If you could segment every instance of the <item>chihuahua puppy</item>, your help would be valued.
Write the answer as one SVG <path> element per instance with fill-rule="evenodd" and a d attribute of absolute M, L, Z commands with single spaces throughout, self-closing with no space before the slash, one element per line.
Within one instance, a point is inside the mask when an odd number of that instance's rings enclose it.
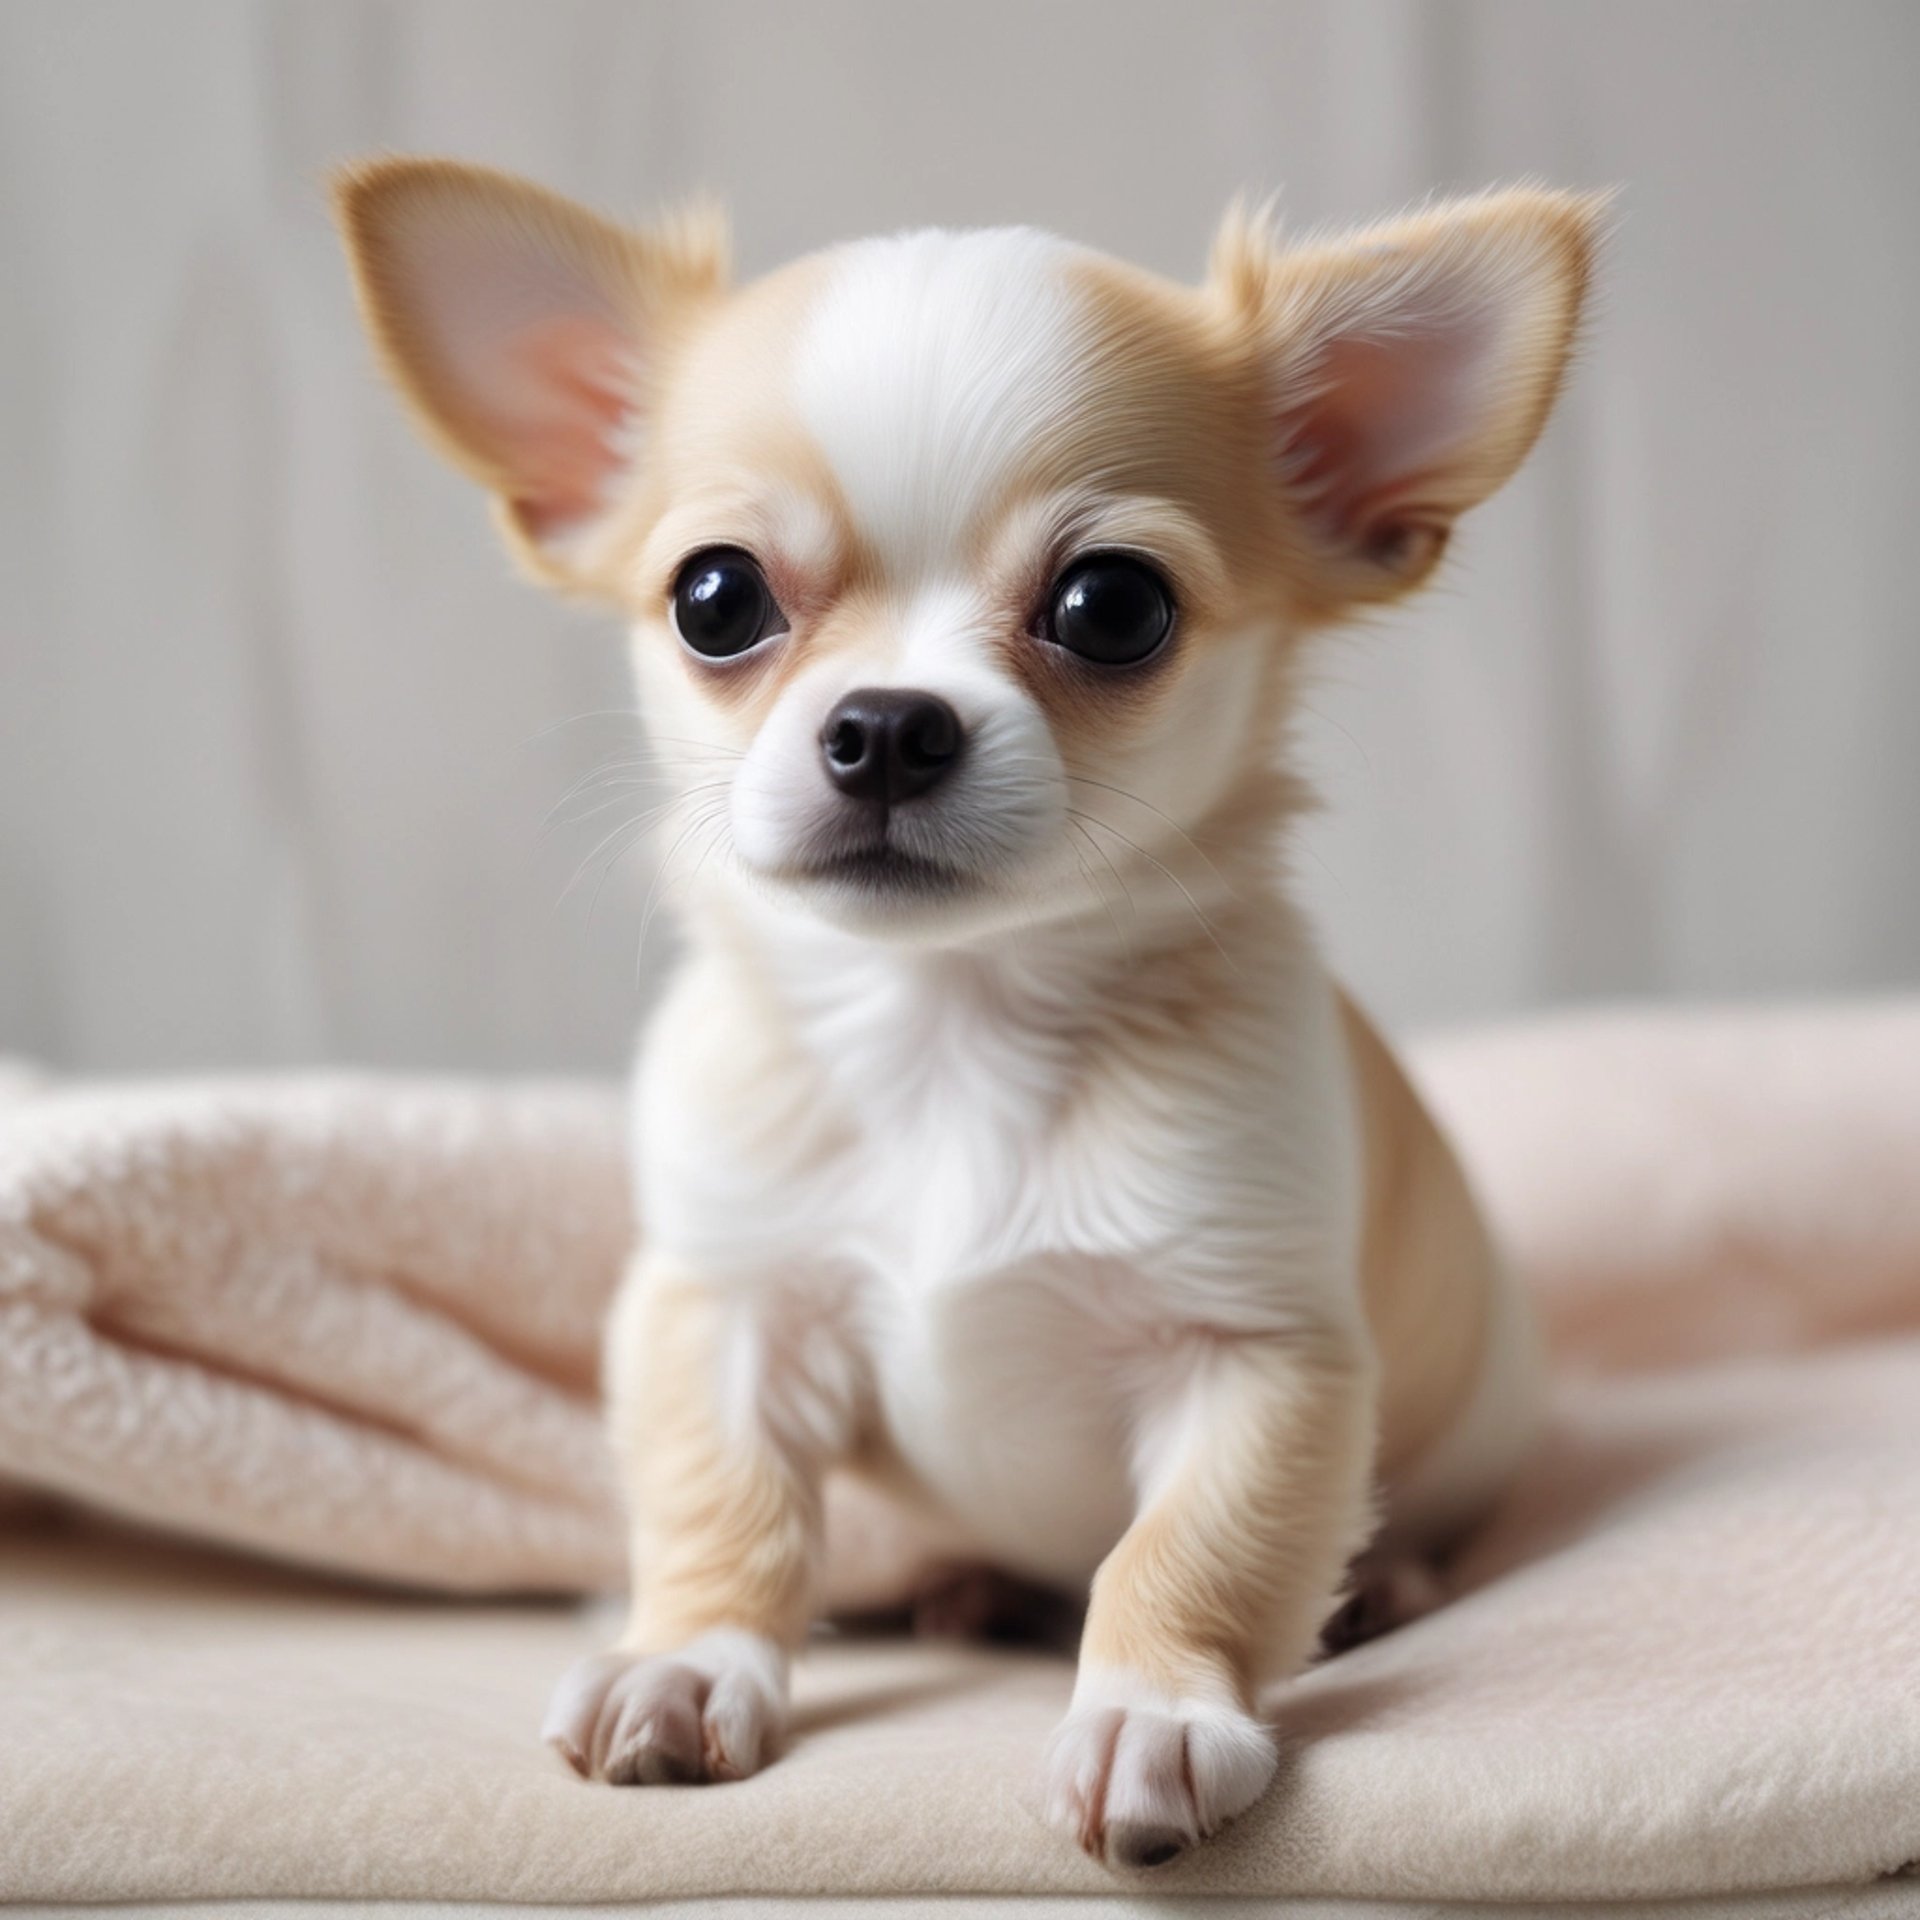
<path fill-rule="evenodd" d="M 1193 289 L 1028 230 L 914 232 L 836 248 L 736 288 L 711 217 L 631 232 L 518 179 L 439 160 L 383 159 L 345 172 L 336 199 L 372 340 L 431 441 L 493 494 L 506 542 L 534 577 L 624 615 L 647 725 L 677 793 L 662 857 L 683 893 L 687 948 L 640 1047 L 632 1132 L 642 1238 L 609 1330 L 611 1424 L 632 1512 L 633 1612 L 617 1648 L 562 1681 L 547 1734 L 582 1774 L 617 1783 L 738 1779 L 769 1760 L 783 1728 L 790 1656 L 824 1610 L 880 1604 L 972 1564 L 1087 1596 L 1072 1705 L 1043 1759 L 1046 1817 L 1098 1858 L 1153 1865 L 1212 1832 L 1260 1796 L 1277 1762 L 1260 1695 L 1306 1662 L 1355 1557 L 1436 1549 L 1487 1507 L 1528 1443 L 1536 1388 L 1527 1327 L 1452 1156 L 1379 1037 L 1330 980 L 1284 886 L 1280 855 L 1304 794 L 1288 770 L 1288 728 L 1311 636 L 1428 578 L 1456 520 L 1510 476 L 1540 431 L 1568 363 L 1602 208 L 1594 199 L 1518 189 L 1288 248 L 1261 216 L 1231 212 Z"/>

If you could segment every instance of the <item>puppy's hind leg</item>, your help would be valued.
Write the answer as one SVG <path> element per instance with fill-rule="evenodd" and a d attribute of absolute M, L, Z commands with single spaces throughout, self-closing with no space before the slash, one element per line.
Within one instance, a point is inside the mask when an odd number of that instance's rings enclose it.
<path fill-rule="evenodd" d="M 1346 1597 L 1321 1628 L 1318 1657 L 1330 1658 L 1412 1623 L 1444 1606 L 1451 1596 L 1441 1564 L 1410 1549 L 1360 1555 L 1350 1571 Z"/>
<path fill-rule="evenodd" d="M 1072 1650 L 1084 1613 L 1084 1602 L 987 1565 L 975 1546 L 885 1481 L 851 1469 L 829 1475 L 825 1490 L 826 1566 L 821 1607 L 839 1624 L 855 1630 L 908 1631 L 920 1638 L 1038 1644 Z"/>
<path fill-rule="evenodd" d="M 1085 1615 L 1085 1602 L 984 1564 L 968 1563 L 940 1568 L 913 1597 L 911 1608 L 911 1631 L 923 1638 L 1043 1646 L 1072 1651 Z"/>

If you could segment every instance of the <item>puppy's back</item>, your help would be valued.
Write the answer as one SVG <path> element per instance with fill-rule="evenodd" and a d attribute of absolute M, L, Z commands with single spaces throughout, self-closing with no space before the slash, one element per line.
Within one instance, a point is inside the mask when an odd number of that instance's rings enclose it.
<path fill-rule="evenodd" d="M 1387 1533 L 1412 1545 L 1434 1545 L 1470 1522 L 1499 1493 L 1531 1436 L 1536 1365 L 1527 1317 L 1456 1156 L 1388 1047 L 1361 1011 L 1343 994 L 1340 1005 L 1360 1124 L 1365 1190 L 1361 1268 L 1363 1300 L 1382 1366 L 1379 1474 L 1388 1498 Z"/>

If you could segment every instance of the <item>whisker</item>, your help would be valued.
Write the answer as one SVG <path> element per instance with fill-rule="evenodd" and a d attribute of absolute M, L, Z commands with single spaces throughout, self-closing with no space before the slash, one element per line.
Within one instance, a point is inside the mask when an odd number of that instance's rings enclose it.
<path fill-rule="evenodd" d="M 693 834 L 711 824 L 715 817 L 724 817 L 725 801 L 715 801 L 697 813 L 675 839 L 657 869 L 643 908 L 640 942 L 642 948 L 671 872 L 672 863 L 681 848 Z"/>
<path fill-rule="evenodd" d="M 655 816 L 650 814 L 634 824 L 634 829 L 630 836 L 603 865 L 591 896 L 586 917 L 588 927 L 592 926 L 597 913 L 598 903 L 607 881 L 613 871 L 634 847 L 638 845 L 654 822 Z"/>
<path fill-rule="evenodd" d="M 645 728 L 646 716 L 640 709 L 599 709 L 569 716 L 537 730 L 522 740 L 522 747 L 530 746 L 556 733 L 591 720 L 613 718 L 635 721 Z M 636 744 L 644 746 L 651 742 L 659 742 L 700 749 L 734 758 L 744 757 L 745 750 L 721 743 L 659 733 L 649 728 Z"/>
<path fill-rule="evenodd" d="M 1197 839 L 1168 814 L 1142 797 L 1122 787 L 1069 771 L 1065 774 L 1070 784 L 1085 785 L 1118 796 L 1148 811 L 1164 823 L 1190 847 L 1231 899 L 1239 900 L 1239 896 Z"/>
<path fill-rule="evenodd" d="M 1076 859 L 1092 894 L 1106 914 L 1118 941 L 1131 960 L 1131 948 L 1105 891 L 1099 886 L 1093 866 L 1076 845 L 1074 850 Z"/>
<path fill-rule="evenodd" d="M 645 738 L 649 741 L 702 750 L 737 761 L 746 757 L 746 750 L 722 743 L 698 740 L 688 737 L 660 733 L 650 730 Z"/>
<path fill-rule="evenodd" d="M 593 897 L 596 903 L 607 876 L 650 826 L 700 793 L 726 788 L 731 782 L 722 780 L 706 783 L 665 800 L 659 805 L 621 822 L 608 832 L 588 853 L 580 863 L 556 903 L 556 910 L 573 893 L 601 853 L 624 834 L 630 836 L 602 869 Z M 589 923 L 593 915 L 590 906 Z"/>
<path fill-rule="evenodd" d="M 1362 741 L 1342 723 L 1304 698 L 1299 698 L 1296 703 L 1299 711 L 1308 715 L 1325 727 L 1338 734 L 1352 747 L 1365 772 L 1370 775 L 1374 772 L 1370 757 Z"/>
<path fill-rule="evenodd" d="M 1212 924 L 1182 881 L 1153 855 L 1130 840 L 1110 823 L 1093 815 L 1078 815 L 1090 825 L 1101 827 L 1162 873 L 1181 895 L 1212 943 L 1231 969 L 1237 973 L 1241 970 L 1226 950 Z"/>
<path fill-rule="evenodd" d="M 555 903 L 555 910 L 562 906 L 579 885 L 602 851 L 623 835 L 631 833 L 633 837 L 613 858 L 616 863 L 646 829 L 659 810 L 655 810 L 636 818 L 624 820 L 608 832 L 580 861 Z"/>
<path fill-rule="evenodd" d="M 1090 849 L 1101 859 L 1120 887 L 1129 905 L 1130 916 L 1137 921 L 1138 917 L 1138 907 L 1124 876 L 1105 849 L 1094 840 L 1081 819 L 1072 809 L 1068 809 L 1068 820 Z"/>
<path fill-rule="evenodd" d="M 520 744 L 523 749 L 568 728 L 594 719 L 615 717 L 640 721 L 643 717 L 636 709 L 604 709 L 589 711 L 565 717 L 526 736 Z"/>
<path fill-rule="evenodd" d="M 627 782 L 607 797 L 558 821 L 549 821 L 547 831 L 553 827 L 577 825 L 613 807 L 625 804 L 634 792 L 657 791 L 658 783 L 652 780 Z M 655 818 L 694 797 L 730 786 L 730 778 L 700 783 L 666 797 L 658 805 L 647 810 L 648 818 Z"/>
<path fill-rule="evenodd" d="M 560 815 L 557 805 L 542 822 L 541 835 L 543 839 L 558 828 L 574 826 L 593 818 L 611 807 L 627 804 L 635 794 L 656 791 L 659 783 L 650 777 L 605 783 L 607 790 L 603 796 L 571 813 Z"/>
<path fill-rule="evenodd" d="M 1347 895 L 1348 889 L 1340 874 L 1302 834 L 1296 834 L 1287 841 L 1288 854 L 1296 848 L 1306 854 L 1322 871 L 1343 896 Z"/>
<path fill-rule="evenodd" d="M 572 801 L 589 791 L 626 780 L 639 784 L 664 781 L 681 771 L 657 755 L 645 753 L 623 755 L 601 762 L 580 775 L 553 805 L 543 821 L 543 829 Z M 699 768 L 703 773 L 711 768 Z"/>
<path fill-rule="evenodd" d="M 730 812 L 721 816 L 686 881 L 686 885 L 690 889 L 717 850 L 719 855 L 718 865 L 723 868 L 738 857 L 732 833 L 733 821 Z"/>

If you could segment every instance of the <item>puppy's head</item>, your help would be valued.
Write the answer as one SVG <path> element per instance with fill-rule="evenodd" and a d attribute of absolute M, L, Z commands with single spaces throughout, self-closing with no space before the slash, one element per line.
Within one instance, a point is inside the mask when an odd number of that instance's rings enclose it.
<path fill-rule="evenodd" d="M 631 232 L 522 182 L 451 163 L 391 159 L 344 174 L 336 195 L 368 323 L 389 369 L 436 443 L 493 492 L 509 543 L 540 579 L 619 605 L 630 618 L 643 707 L 697 824 L 737 871 L 821 917 L 864 932 L 959 940 L 1006 921 L 1097 910 L 1102 873 L 1178 876 L 1198 845 L 1270 829 L 1295 642 L 1311 628 L 1417 585 L 1438 561 L 1454 519 L 1504 482 L 1538 434 L 1568 359 L 1600 213 L 1598 201 L 1525 189 L 1459 202 L 1350 236 L 1284 249 L 1261 219 L 1230 214 L 1202 287 L 1180 287 L 1031 231 L 925 232 L 849 245 L 733 289 L 717 221 Z"/>

